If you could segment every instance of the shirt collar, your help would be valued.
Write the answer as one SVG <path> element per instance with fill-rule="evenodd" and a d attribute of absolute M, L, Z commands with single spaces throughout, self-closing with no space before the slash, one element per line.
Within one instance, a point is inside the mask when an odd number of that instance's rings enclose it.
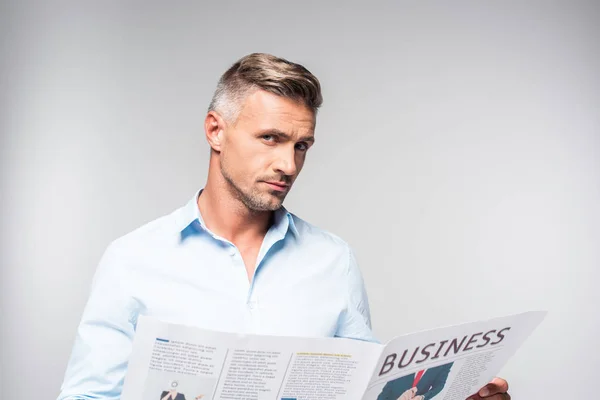
<path fill-rule="evenodd" d="M 199 189 L 195 194 L 180 210 L 177 220 L 177 227 L 180 240 L 184 241 L 187 237 L 203 233 L 208 231 L 200 213 L 199 209 L 197 205 L 198 198 L 203 189 Z M 298 238 L 299 234 L 295 223 L 293 214 L 289 212 L 286 208 L 282 206 L 274 213 L 274 222 L 270 229 L 276 231 L 281 237 L 285 237 L 288 231 L 291 231 L 294 236 Z"/>

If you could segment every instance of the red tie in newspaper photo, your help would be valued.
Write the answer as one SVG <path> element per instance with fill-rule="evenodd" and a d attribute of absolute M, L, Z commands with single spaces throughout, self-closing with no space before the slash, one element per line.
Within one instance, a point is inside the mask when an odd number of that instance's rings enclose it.
<path fill-rule="evenodd" d="M 415 376 L 412 387 L 416 387 L 423 374 L 425 370 L 419 370 Z"/>

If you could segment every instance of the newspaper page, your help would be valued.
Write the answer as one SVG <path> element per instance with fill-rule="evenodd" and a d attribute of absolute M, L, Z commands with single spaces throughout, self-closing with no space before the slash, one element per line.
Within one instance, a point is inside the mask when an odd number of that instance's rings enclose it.
<path fill-rule="evenodd" d="M 170 324 L 146 317 L 140 317 L 122 394 L 121 400 L 232 400 L 236 399 L 253 400 L 288 400 L 293 399 L 330 400 L 353 399 L 360 400 L 381 353 L 381 344 L 344 339 L 322 338 L 302 338 L 237 334 L 208 331 L 193 327 Z"/>
<path fill-rule="evenodd" d="M 255 335 L 218 332 L 187 326 L 166 323 L 149 317 L 140 316 L 121 399 L 126 400 L 384 400 L 464 400 L 488 382 L 496 374 L 545 316 L 545 312 L 532 312 L 512 316 L 436 329 L 397 337 L 384 345 L 342 338 L 305 338 Z"/>
<path fill-rule="evenodd" d="M 394 338 L 384 348 L 362 400 L 464 400 L 475 393 L 495 376 L 526 339 L 545 317 L 546 312 L 530 312 L 522 314 L 432 330 Z"/>

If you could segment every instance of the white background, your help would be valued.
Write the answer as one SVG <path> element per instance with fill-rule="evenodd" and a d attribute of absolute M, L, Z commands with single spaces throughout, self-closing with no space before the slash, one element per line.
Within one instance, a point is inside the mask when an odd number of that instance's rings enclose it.
<path fill-rule="evenodd" d="M 304 64 L 322 80 L 325 101 L 316 129 L 317 142 L 286 206 L 301 217 L 346 239 L 356 250 L 370 295 L 375 333 L 383 340 L 415 330 L 534 309 L 549 309 L 549 316 L 503 371 L 515 399 L 595 398 L 600 328 L 598 284 L 600 277 L 600 7 L 598 2 L 520 1 L 368 4 L 287 2 L 255 5 L 220 2 L 15 2 L 0 9 L 0 191 L 1 195 L 0 304 L 0 398 L 45 399 L 57 396 L 94 269 L 109 241 L 185 203 L 205 181 L 208 157 L 202 122 L 218 77 L 236 59 L 253 51 L 270 52 Z"/>

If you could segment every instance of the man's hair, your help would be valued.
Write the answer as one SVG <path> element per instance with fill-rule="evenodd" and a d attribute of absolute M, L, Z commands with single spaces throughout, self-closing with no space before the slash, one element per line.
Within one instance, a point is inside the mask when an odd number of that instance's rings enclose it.
<path fill-rule="evenodd" d="M 209 107 L 208 111 L 215 111 L 219 113 L 229 122 L 236 121 L 245 98 L 256 90 L 262 90 L 300 102 L 313 111 L 315 115 L 322 103 L 321 87 L 318 79 L 307 69 L 301 65 L 266 53 L 252 53 L 242 58 L 235 63 L 221 76 Z"/>

